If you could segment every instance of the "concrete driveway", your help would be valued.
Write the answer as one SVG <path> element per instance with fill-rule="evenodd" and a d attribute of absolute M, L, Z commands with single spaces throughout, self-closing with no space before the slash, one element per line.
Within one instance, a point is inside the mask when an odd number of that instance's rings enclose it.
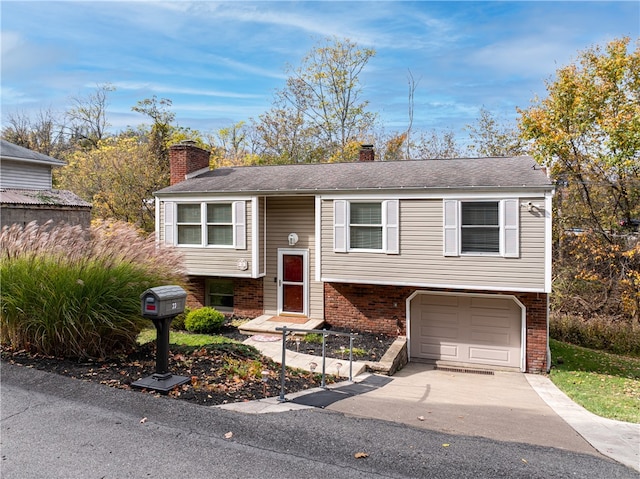
<path fill-rule="evenodd" d="M 401 425 L 392 422 L 348 416 L 312 407 L 290 411 L 291 403 L 280 404 L 281 414 L 251 414 L 201 406 L 150 394 L 113 388 L 3 363 L 2 372 L 0 423 L 0 477 L 10 479 L 159 478 L 210 478 L 215 477 L 277 479 L 318 478 L 419 478 L 477 479 L 514 478 L 541 479 L 573 477 L 623 479 L 640 477 L 632 470 L 607 458 L 533 445 L 449 434 Z M 367 458 L 358 458 L 357 452 L 366 452 Z M 236 405 L 254 406 L 256 401 Z M 279 404 L 270 398 L 269 403 Z"/>
<path fill-rule="evenodd" d="M 479 436 L 502 441 L 519 442 L 558 448 L 583 453 L 599 455 L 597 451 L 544 402 L 529 384 L 524 374 L 498 371 L 491 375 L 435 370 L 432 365 L 411 362 L 392 377 L 389 383 L 375 390 L 335 402 L 325 409 L 351 415 L 392 421 L 453 434 Z"/>

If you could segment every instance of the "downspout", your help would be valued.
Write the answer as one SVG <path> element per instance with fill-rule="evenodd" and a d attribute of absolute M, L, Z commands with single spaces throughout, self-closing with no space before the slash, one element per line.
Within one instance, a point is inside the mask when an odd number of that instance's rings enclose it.
<path fill-rule="evenodd" d="M 549 373 L 551 368 L 550 334 L 550 296 L 552 292 L 552 278 L 553 254 L 552 227 L 553 223 L 552 212 L 552 200 L 555 193 L 555 189 L 545 196 L 545 221 L 546 225 L 545 240 L 546 244 L 545 250 L 548 257 L 546 260 L 545 271 L 546 278 L 545 279 L 545 288 L 547 292 L 546 325 L 547 352 L 546 357 L 546 372 Z"/>

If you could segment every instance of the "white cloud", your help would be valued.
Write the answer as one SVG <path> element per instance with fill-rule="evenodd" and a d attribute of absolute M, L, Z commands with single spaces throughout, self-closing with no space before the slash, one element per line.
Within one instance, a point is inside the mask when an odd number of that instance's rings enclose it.
<path fill-rule="evenodd" d="M 469 61 L 479 68 L 488 68 L 496 72 L 525 76 L 535 76 L 539 78 L 544 78 L 558 66 L 566 63 L 576 53 L 573 48 L 568 48 L 553 38 L 546 40 L 539 37 L 524 37 L 517 39 L 493 43 L 477 50 L 469 56 Z"/>
<path fill-rule="evenodd" d="M 23 35 L 14 31 L 2 31 L 1 35 L 2 49 L 1 47 L 2 69 L 3 81 L 9 78 L 14 78 L 24 76 L 35 70 L 39 69 L 47 65 L 54 64 L 60 56 L 58 51 L 54 47 L 37 45 L 27 41 Z"/>
<path fill-rule="evenodd" d="M 9 53 L 17 48 L 24 43 L 24 39 L 19 33 L 11 31 L 0 31 L 0 51 L 3 56 Z"/>
<path fill-rule="evenodd" d="M 7 87 L 0 84 L 0 96 L 2 100 L 3 105 L 15 105 L 32 103 L 38 100 L 35 98 L 22 91 L 12 87 Z"/>
<path fill-rule="evenodd" d="M 141 90 L 159 93 L 168 93 L 180 95 L 188 95 L 210 97 L 217 97 L 243 99 L 261 98 L 263 95 L 252 94 L 232 92 L 228 91 L 210 90 L 192 88 L 176 87 L 167 85 L 155 84 L 149 82 L 119 81 L 111 84 L 118 90 Z M 85 85 L 90 88 L 96 85 Z"/>

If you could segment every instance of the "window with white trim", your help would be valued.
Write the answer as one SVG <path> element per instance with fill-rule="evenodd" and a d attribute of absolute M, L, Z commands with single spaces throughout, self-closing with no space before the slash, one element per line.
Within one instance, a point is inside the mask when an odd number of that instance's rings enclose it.
<path fill-rule="evenodd" d="M 233 246 L 233 234 L 232 203 L 211 203 L 207 205 L 207 245 L 220 245 Z"/>
<path fill-rule="evenodd" d="M 164 202 L 164 234 L 165 244 L 184 246 L 201 246 L 223 247 L 239 249 L 246 249 L 246 210 L 245 201 L 235 201 L 231 202 Z"/>
<path fill-rule="evenodd" d="M 207 305 L 223 312 L 232 312 L 234 307 L 234 284 L 233 280 L 221 279 L 211 279 L 207 281 Z"/>
<path fill-rule="evenodd" d="M 382 250 L 382 237 L 383 233 L 382 214 L 382 206 L 381 202 L 370 202 L 364 203 L 350 202 L 349 207 L 349 249 Z"/>
<path fill-rule="evenodd" d="M 375 252 L 394 254 L 399 254 L 399 243 L 398 239 L 399 229 L 399 200 L 372 201 L 344 200 L 334 200 L 334 252 L 358 251 Z"/>
<path fill-rule="evenodd" d="M 469 253 L 500 253 L 500 241 L 499 202 L 495 201 L 487 202 L 473 202 L 461 202 L 461 217 L 460 226 L 461 230 L 460 243 L 460 251 L 462 254 Z"/>
<path fill-rule="evenodd" d="M 200 245 L 202 242 L 201 207 L 200 203 L 195 203 L 193 204 L 177 204 L 177 221 L 176 223 L 178 235 L 178 244 L 187 245 Z"/>
<path fill-rule="evenodd" d="M 506 257 L 519 257 L 519 199 L 506 199 L 504 200 L 443 200 L 443 239 L 445 256 L 476 255 L 498 255 Z"/>

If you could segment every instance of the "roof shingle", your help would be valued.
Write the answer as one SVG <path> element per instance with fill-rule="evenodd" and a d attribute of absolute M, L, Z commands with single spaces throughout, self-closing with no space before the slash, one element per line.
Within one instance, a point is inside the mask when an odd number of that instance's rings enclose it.
<path fill-rule="evenodd" d="M 541 167 L 529 156 L 515 157 L 396 161 L 392 162 L 371 162 L 304 164 L 217 168 L 158 191 L 158 195 L 178 193 L 236 192 L 251 193 L 314 192 L 398 190 L 452 189 L 509 187 L 514 188 L 536 188 L 551 189 L 553 185 Z"/>
<path fill-rule="evenodd" d="M 52 166 L 65 166 L 65 162 L 29 149 L 16 145 L 5 140 L 0 140 L 0 157 L 3 158 L 15 160 L 22 160 L 41 163 L 49 164 Z"/>

